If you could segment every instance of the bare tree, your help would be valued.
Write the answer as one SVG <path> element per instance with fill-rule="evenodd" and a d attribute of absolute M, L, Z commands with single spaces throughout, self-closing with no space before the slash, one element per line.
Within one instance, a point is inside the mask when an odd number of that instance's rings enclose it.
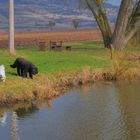
<path fill-rule="evenodd" d="M 77 29 L 81 21 L 80 19 L 74 19 L 72 20 L 72 24 L 75 30 L 76 29 Z"/>
<path fill-rule="evenodd" d="M 111 60 L 113 57 L 113 48 L 111 43 L 112 37 L 112 33 L 110 24 L 109 20 L 107 16 L 107 11 L 105 7 L 104 1 L 102 0 L 84 0 L 84 1 L 88 8 L 92 13 L 95 19 L 102 34 L 103 39 L 104 43 L 104 47 L 110 49 L 111 55 Z"/>
<path fill-rule="evenodd" d="M 115 28 L 113 32 L 111 29 L 110 22 L 107 16 L 107 12 L 104 1 L 106 0 L 81 0 L 86 4 L 88 8 L 92 13 L 95 19 L 102 34 L 103 39 L 105 47 L 111 49 L 111 52 L 113 48 L 116 49 L 120 49 L 124 48 L 130 38 L 133 34 L 132 33 L 132 28 L 130 29 L 128 33 L 128 23 L 130 22 L 130 18 L 134 19 L 133 18 L 132 12 L 134 13 L 137 11 L 138 14 L 138 9 L 140 9 L 140 8 L 138 5 L 140 2 L 140 0 L 135 0 L 136 6 L 138 8 L 134 8 L 133 5 L 132 0 L 122 0 L 121 3 L 117 19 L 115 26 Z M 140 17 L 140 14 L 136 16 Z M 136 23 L 139 23 L 138 19 Z M 135 29 L 136 31 L 136 28 Z"/>
<path fill-rule="evenodd" d="M 116 23 L 114 33 L 112 39 L 112 43 L 114 47 L 114 48 L 118 48 L 119 49 L 124 47 L 124 42 L 126 31 L 127 26 L 129 18 L 131 14 L 131 10 L 132 2 L 131 0 L 122 0 L 120 7 L 119 12 Z"/>
<path fill-rule="evenodd" d="M 53 27 L 57 24 L 53 21 L 48 21 L 50 22 L 46 25 L 51 29 L 49 30 L 53 30 Z"/>
<path fill-rule="evenodd" d="M 140 1 L 136 1 L 134 5 L 133 10 L 129 19 L 129 21 L 127 25 L 127 29 L 126 36 L 124 42 L 126 45 L 127 43 L 131 38 L 135 36 L 135 35 L 137 32 L 139 37 L 140 25 Z"/>
<path fill-rule="evenodd" d="M 15 54 L 14 40 L 14 0 L 9 0 L 9 27 L 10 25 L 9 30 L 9 50 L 10 54 Z"/>
<path fill-rule="evenodd" d="M 108 17 L 107 18 L 107 14 L 104 3 L 102 0 L 84 0 L 87 6 L 92 13 L 95 19 L 102 34 L 103 39 L 105 47 L 107 48 L 111 48 L 111 41 L 112 33 Z"/>

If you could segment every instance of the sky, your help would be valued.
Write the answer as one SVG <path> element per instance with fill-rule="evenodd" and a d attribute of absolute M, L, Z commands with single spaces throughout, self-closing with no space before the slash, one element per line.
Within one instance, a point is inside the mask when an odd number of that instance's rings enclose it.
<path fill-rule="evenodd" d="M 120 1 L 122 0 L 106 0 L 111 4 L 116 5 L 120 5 Z M 4 0 L 0 0 L 0 2 L 2 1 Z M 6 0 L 7 2 L 9 1 L 7 0 Z"/>
<path fill-rule="evenodd" d="M 108 0 L 108 2 L 114 5 L 120 5 L 121 0 Z"/>

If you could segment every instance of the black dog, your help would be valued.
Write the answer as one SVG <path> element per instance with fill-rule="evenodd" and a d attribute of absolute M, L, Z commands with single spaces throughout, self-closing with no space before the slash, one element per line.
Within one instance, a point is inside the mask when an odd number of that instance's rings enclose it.
<path fill-rule="evenodd" d="M 29 73 L 29 77 L 33 79 L 33 75 L 34 75 L 38 74 L 38 70 L 37 67 L 30 62 L 22 58 L 17 58 L 14 63 L 15 64 L 9 65 L 13 68 L 17 68 L 17 73 L 18 75 L 23 77 L 27 77 L 28 72 Z"/>

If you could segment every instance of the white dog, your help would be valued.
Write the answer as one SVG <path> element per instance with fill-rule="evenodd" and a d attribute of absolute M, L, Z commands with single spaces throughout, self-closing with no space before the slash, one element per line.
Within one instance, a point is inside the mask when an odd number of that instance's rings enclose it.
<path fill-rule="evenodd" d="M 0 81 L 1 81 L 5 82 L 6 78 L 5 69 L 4 65 L 0 65 Z"/>

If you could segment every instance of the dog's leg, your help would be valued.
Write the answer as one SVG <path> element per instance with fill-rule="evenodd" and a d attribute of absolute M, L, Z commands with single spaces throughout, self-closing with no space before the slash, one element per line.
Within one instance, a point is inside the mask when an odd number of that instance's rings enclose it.
<path fill-rule="evenodd" d="M 21 76 L 20 69 L 21 68 L 17 67 L 17 72 L 18 76 Z"/>
<path fill-rule="evenodd" d="M 23 77 L 27 77 L 27 73 L 28 71 L 29 70 L 25 69 L 23 71 Z"/>
<path fill-rule="evenodd" d="M 21 73 L 21 76 L 24 77 L 24 70 L 22 69 L 20 69 Z"/>
<path fill-rule="evenodd" d="M 33 75 L 31 71 L 29 71 L 29 75 L 31 79 L 33 79 Z"/>

